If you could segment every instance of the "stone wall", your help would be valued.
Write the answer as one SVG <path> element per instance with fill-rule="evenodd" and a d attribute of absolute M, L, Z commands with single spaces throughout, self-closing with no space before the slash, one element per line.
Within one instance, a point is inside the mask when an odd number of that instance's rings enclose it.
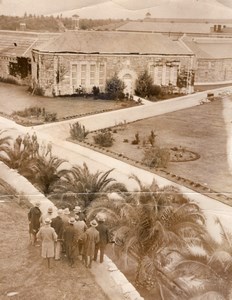
<path fill-rule="evenodd" d="M 94 85 L 100 87 L 101 92 L 104 92 L 106 80 L 111 78 L 115 73 L 122 76 L 122 74 L 130 74 L 131 76 L 132 84 L 133 88 L 138 75 L 145 70 L 149 71 L 149 67 L 158 62 L 164 64 L 174 61 L 178 62 L 178 66 L 184 66 L 189 69 L 191 65 L 191 56 L 142 55 L 114 55 L 88 54 L 67 54 L 45 53 L 41 53 L 37 51 L 33 51 L 32 66 L 32 83 L 33 87 L 38 86 L 43 89 L 45 96 L 49 96 L 70 95 L 76 93 L 76 91 L 80 86 L 84 88 L 86 92 L 91 92 Z"/>
<path fill-rule="evenodd" d="M 10 64 L 12 63 L 17 64 L 17 57 L 11 56 L 6 56 L 2 55 L 4 56 L 0 56 L 0 79 L 3 81 L 14 82 L 18 84 L 26 85 L 30 85 L 31 77 L 29 74 L 26 78 L 22 78 L 18 75 L 14 75 L 10 74 Z"/>
<path fill-rule="evenodd" d="M 232 58 L 227 58 L 229 59 L 198 59 L 197 62 L 197 67 L 195 81 L 197 83 L 221 83 L 225 82 L 232 81 Z"/>

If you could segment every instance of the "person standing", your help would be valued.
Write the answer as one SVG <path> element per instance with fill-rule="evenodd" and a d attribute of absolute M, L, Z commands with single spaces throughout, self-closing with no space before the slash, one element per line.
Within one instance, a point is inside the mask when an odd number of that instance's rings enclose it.
<path fill-rule="evenodd" d="M 63 222 L 62 218 L 63 210 L 61 209 L 60 208 L 57 212 L 57 216 L 51 220 L 51 227 L 53 227 L 54 228 L 57 235 L 57 240 L 55 244 L 55 260 L 60 260 L 61 256 L 61 245 L 63 237 Z"/>
<path fill-rule="evenodd" d="M 84 255 L 82 253 L 83 243 L 83 236 L 86 230 L 87 230 L 87 226 L 84 220 L 80 220 L 78 213 L 76 216 L 75 214 L 75 221 L 76 221 L 74 225 L 75 231 L 75 239 L 77 243 L 77 250 L 78 255 L 82 254 L 82 260 L 83 262 L 84 260 Z"/>
<path fill-rule="evenodd" d="M 52 143 L 50 140 L 49 143 L 47 145 L 47 150 L 45 155 L 46 157 L 49 153 L 50 155 L 50 159 L 52 156 Z"/>
<path fill-rule="evenodd" d="M 50 226 L 51 222 L 52 221 L 48 218 L 44 220 L 44 226 L 42 226 L 36 236 L 37 236 L 38 240 L 39 238 L 42 242 L 42 249 L 41 256 L 46 259 L 47 259 L 48 264 L 48 268 L 52 268 L 51 267 L 50 259 L 54 257 L 54 245 L 57 240 L 57 235 L 54 229 Z"/>
<path fill-rule="evenodd" d="M 47 213 L 42 215 L 40 219 L 41 226 L 42 225 L 46 224 L 45 223 L 45 219 L 47 219 L 47 218 L 51 220 L 53 217 L 53 207 L 51 206 L 52 207 L 48 207 Z"/>
<path fill-rule="evenodd" d="M 100 249 L 100 263 L 103 263 L 104 255 L 106 246 L 109 242 L 109 232 L 108 228 L 105 224 L 105 218 L 104 216 L 99 214 L 97 217 L 98 226 L 95 228 L 98 230 L 99 234 L 99 242 L 96 244 L 94 256 L 94 261 L 98 260 L 97 259 L 98 252 Z"/>
<path fill-rule="evenodd" d="M 36 241 L 36 234 L 38 233 L 40 226 L 40 219 L 42 214 L 40 208 L 40 201 L 36 201 L 35 206 L 30 209 L 28 213 L 29 228 L 30 238 L 32 245 L 35 245 Z"/>
<path fill-rule="evenodd" d="M 64 232 L 64 236 L 63 234 L 64 240 L 65 250 L 67 258 L 71 267 L 75 266 L 74 265 L 74 260 L 75 252 L 74 254 L 75 242 L 75 231 L 74 226 L 75 220 L 72 216 L 69 221 L 69 225 L 65 227 Z"/>
<path fill-rule="evenodd" d="M 82 211 L 80 206 L 75 206 L 74 210 L 73 211 L 75 215 L 74 218 L 77 214 L 78 216 L 80 221 L 83 221 L 81 220 L 85 221 L 85 215 Z"/>
<path fill-rule="evenodd" d="M 87 229 L 83 236 L 83 244 L 84 242 L 83 248 L 83 252 L 85 261 L 85 265 L 87 268 L 91 268 L 92 264 L 92 261 L 94 257 L 95 249 L 96 244 L 99 242 L 99 233 L 96 228 L 98 224 L 96 220 L 95 219 L 90 222 L 90 228 Z"/>

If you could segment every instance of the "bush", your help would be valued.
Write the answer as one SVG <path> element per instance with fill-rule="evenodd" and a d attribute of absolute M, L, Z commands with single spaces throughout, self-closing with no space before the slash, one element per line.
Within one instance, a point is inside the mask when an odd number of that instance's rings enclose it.
<path fill-rule="evenodd" d="M 12 116 L 13 115 L 17 115 L 21 117 L 29 117 L 34 116 L 38 117 L 40 116 L 42 111 L 40 107 L 35 106 L 33 107 L 25 108 L 25 109 L 21 111 L 17 111 L 13 112 Z"/>
<path fill-rule="evenodd" d="M 80 124 L 78 123 L 80 122 L 77 122 L 73 124 L 70 124 L 70 132 L 71 138 L 79 141 L 83 141 L 89 133 L 89 131 L 86 131 L 85 126 L 84 126 Z"/>
<path fill-rule="evenodd" d="M 165 148 L 161 148 L 157 146 L 156 146 L 144 151 L 144 156 L 142 160 L 142 162 L 146 165 L 150 167 L 166 167 L 170 159 L 170 154 L 169 149 Z"/>
<path fill-rule="evenodd" d="M 10 77 L 5 78 L 0 76 L 0 82 L 2 82 L 12 84 L 19 85 L 19 84 L 18 80 Z"/>
<path fill-rule="evenodd" d="M 34 94 L 40 96 L 44 96 L 45 92 L 44 92 L 43 88 L 39 87 L 36 87 L 34 90 Z"/>
<path fill-rule="evenodd" d="M 57 120 L 57 113 L 46 113 L 44 117 L 44 121 L 47 122 L 53 122 Z"/>
<path fill-rule="evenodd" d="M 106 87 L 105 89 L 107 94 L 109 94 L 111 100 L 112 99 L 117 99 L 115 98 L 123 99 L 125 95 L 124 95 L 123 91 L 125 87 L 125 85 L 123 81 L 119 79 L 117 75 L 115 74 L 113 77 L 106 81 Z"/>
<path fill-rule="evenodd" d="M 93 139 L 94 137 L 94 142 L 99 145 L 103 147 L 110 147 L 114 144 L 113 143 L 114 140 L 111 132 L 107 130 L 107 131 L 104 130 L 94 136 Z"/>

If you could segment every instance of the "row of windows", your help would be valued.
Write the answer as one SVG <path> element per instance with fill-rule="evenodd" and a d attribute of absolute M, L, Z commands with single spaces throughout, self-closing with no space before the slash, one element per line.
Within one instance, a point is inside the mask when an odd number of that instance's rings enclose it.
<path fill-rule="evenodd" d="M 157 85 L 167 85 L 171 83 L 171 84 L 176 85 L 177 79 L 178 70 L 178 66 L 170 66 L 172 67 L 166 66 L 150 66 L 150 71 L 149 69 L 150 75 L 153 79 L 153 83 Z"/>
<path fill-rule="evenodd" d="M 71 69 L 71 82 L 73 87 L 80 85 L 84 87 L 89 86 L 94 86 L 92 85 L 100 86 L 104 85 L 105 77 L 105 65 L 103 64 L 93 64 L 89 63 L 83 64 L 72 64 Z"/>

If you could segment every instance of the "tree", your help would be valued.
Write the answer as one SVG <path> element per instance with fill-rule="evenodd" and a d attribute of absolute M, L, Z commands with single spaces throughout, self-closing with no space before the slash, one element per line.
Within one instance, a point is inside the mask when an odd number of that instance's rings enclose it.
<path fill-rule="evenodd" d="M 179 190 L 170 186 L 160 189 L 154 181 L 150 186 L 144 186 L 136 176 L 133 177 L 139 185 L 139 190 L 131 194 L 125 193 L 123 199 L 115 202 L 109 199 L 100 199 L 92 203 L 88 211 L 88 217 L 91 218 L 100 212 L 106 213 L 109 226 L 114 233 L 114 239 L 116 243 L 121 249 L 121 251 L 134 259 L 137 263 L 136 282 L 146 288 L 154 290 L 157 296 L 156 299 L 188 299 L 187 291 L 181 285 L 177 278 L 173 277 L 169 269 L 173 262 L 172 256 L 175 252 L 179 252 L 183 251 L 190 246 L 197 245 L 202 241 L 206 233 L 204 216 L 197 205 L 191 202 L 181 194 Z"/>
<path fill-rule="evenodd" d="M 152 91 L 156 91 L 155 90 L 153 87 L 153 80 L 150 75 L 149 75 L 147 70 L 144 71 L 144 72 L 139 75 L 137 80 L 136 81 L 135 88 L 135 92 L 137 96 L 144 97 L 152 95 Z"/>
<path fill-rule="evenodd" d="M 122 98 L 124 89 L 125 89 L 125 85 L 123 81 L 119 79 L 117 75 L 115 74 L 113 77 L 106 81 L 106 89 L 105 87 L 106 93 L 108 93 L 110 97 L 110 98 L 114 99 L 118 98 Z"/>
<path fill-rule="evenodd" d="M 60 194 L 71 193 L 75 196 L 78 201 L 84 208 L 88 207 L 91 202 L 98 198 L 103 196 L 109 192 L 117 190 L 123 191 L 127 190 L 124 184 L 117 183 L 114 178 L 108 177 L 113 170 L 114 169 L 104 172 L 97 171 L 96 173 L 91 173 L 87 165 L 84 162 L 83 167 L 79 166 L 74 166 L 70 171 L 65 174 L 62 178 L 56 185 L 54 191 L 55 194 Z"/>
<path fill-rule="evenodd" d="M 1 158 L 6 155 L 4 155 L 9 149 L 11 137 L 9 136 L 4 136 L 6 132 L 6 130 L 0 130 L 0 156 Z"/>
<path fill-rule="evenodd" d="M 40 191 L 46 195 L 47 195 L 53 191 L 54 186 L 58 180 L 68 172 L 66 169 L 60 169 L 61 165 L 66 162 L 66 160 L 60 159 L 57 157 L 53 156 L 48 159 L 44 156 L 40 156 L 36 161 L 32 163 L 31 168 L 33 171 L 35 175 L 32 180 L 32 184 L 34 184 Z"/>

